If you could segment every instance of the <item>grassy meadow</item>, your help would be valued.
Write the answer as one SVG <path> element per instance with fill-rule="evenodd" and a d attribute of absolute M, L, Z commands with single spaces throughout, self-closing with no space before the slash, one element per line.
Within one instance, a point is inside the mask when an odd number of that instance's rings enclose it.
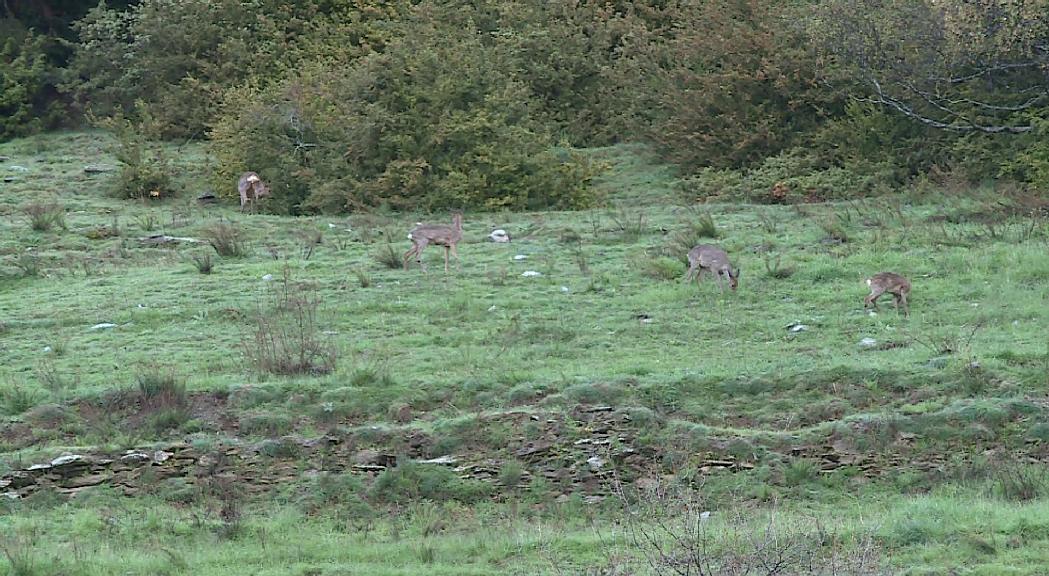
<path fill-rule="evenodd" d="M 233 445 L 246 449 L 334 434 L 408 460 L 452 456 L 499 470 L 494 483 L 432 472 L 429 465 L 402 473 L 324 475 L 323 466 L 299 452 L 261 449 L 262 455 L 300 479 L 238 500 L 235 511 L 187 485 L 160 482 L 133 498 L 101 486 L 72 498 L 41 491 L 25 499 L 0 499 L 0 574 L 659 574 L 625 532 L 620 499 L 586 500 L 589 495 L 609 496 L 608 484 L 547 479 L 518 450 L 540 440 L 586 441 L 595 430 L 577 417 L 581 408 L 607 406 L 624 417 L 621 432 L 641 458 L 621 473 L 624 484 L 672 476 L 698 490 L 718 527 L 723 510 L 751 509 L 745 527 L 821 517 L 848 551 L 868 535 L 886 574 L 1044 574 L 1049 553 L 1049 480 L 1044 469 L 1049 431 L 1049 224 L 1046 201 L 1018 191 L 930 182 L 893 195 L 842 203 L 781 205 L 696 204 L 674 185 L 674 173 L 636 145 L 587 150 L 591 161 L 606 168 L 597 181 L 604 206 L 582 212 L 466 213 L 459 269 L 445 275 L 441 248 L 426 249 L 428 273 L 399 266 L 415 221 L 448 221 L 448 214 L 373 214 L 297 218 L 239 213 L 231 189 L 212 190 L 204 175 L 210 160 L 198 144 L 171 148 L 183 193 L 141 204 L 109 195 L 117 165 L 106 133 L 49 133 L 0 144 L 0 390 L 0 474 L 69 453 L 119 454 L 124 450 L 184 441 L 203 452 Z M 721 291 L 713 280 L 685 285 L 684 253 L 701 241 L 722 245 L 741 269 L 739 291 Z M 887 294 L 876 312 L 863 309 L 866 276 L 887 269 L 911 278 L 910 316 L 899 315 Z M 306 374 L 273 374 L 253 351 L 276 336 L 309 347 Z M 151 412 L 109 402 L 147 392 L 154 379 L 173 389 L 180 400 Z M 156 246 L 138 240 L 157 233 L 200 241 Z M 234 255 L 220 255 L 208 242 L 232 237 Z M 485 241 L 495 227 L 510 231 L 510 245 Z M 709 470 L 710 458 L 729 458 L 745 467 Z M 199 205 L 195 197 L 210 190 L 223 197 L 219 205 Z M 836 451 L 835 467 L 820 464 L 824 447 Z M 410 450 L 400 438 L 417 435 L 425 440 Z M 110 166 L 115 171 L 85 173 L 87 165 Z M 507 413 L 524 414 L 526 423 L 501 418 Z"/>

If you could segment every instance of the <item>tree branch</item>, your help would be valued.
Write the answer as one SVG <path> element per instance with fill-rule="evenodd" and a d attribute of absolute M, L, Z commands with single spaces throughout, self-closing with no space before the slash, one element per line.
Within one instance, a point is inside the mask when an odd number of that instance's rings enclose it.
<path fill-rule="evenodd" d="M 1004 125 L 986 125 L 977 123 L 966 118 L 962 115 L 930 100 L 928 103 L 950 115 L 963 119 L 964 123 L 952 122 L 945 122 L 929 117 L 918 112 L 897 98 L 887 95 L 878 79 L 870 75 L 868 79 L 873 87 L 877 98 L 860 98 L 861 101 L 873 102 L 894 109 L 908 117 L 935 128 L 959 132 L 972 132 L 977 131 L 990 134 L 1001 133 L 1017 134 L 1029 132 L 1034 129 L 1033 125 L 1010 126 Z M 919 90 L 917 95 L 922 96 Z"/>

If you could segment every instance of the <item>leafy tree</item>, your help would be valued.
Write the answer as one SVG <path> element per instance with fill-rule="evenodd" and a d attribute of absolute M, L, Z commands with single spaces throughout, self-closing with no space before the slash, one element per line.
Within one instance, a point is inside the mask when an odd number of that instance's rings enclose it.
<path fill-rule="evenodd" d="M 832 0 L 822 10 L 817 32 L 821 42 L 846 78 L 858 86 L 868 100 L 932 128 L 960 132 L 1020 134 L 1036 129 L 1031 113 L 1049 104 L 1049 3 L 1044 0 L 931 0 L 913 1 L 891 0 Z"/>
<path fill-rule="evenodd" d="M 7 30 L 6 39 L 0 46 L 0 140 L 23 135 L 57 126 L 63 120 L 63 108 L 56 98 L 56 86 L 58 73 L 49 55 L 50 48 L 54 43 L 53 39 L 20 29 L 16 21 L 0 21 L 0 30 Z"/>
<path fill-rule="evenodd" d="M 805 48 L 804 28 L 797 24 L 798 13 L 787 7 L 757 0 L 717 0 L 699 3 L 683 3 L 667 14 L 671 19 L 665 28 L 643 31 L 628 49 L 627 63 L 620 67 L 623 107 L 629 108 L 638 128 L 644 130 L 666 157 L 690 171 L 704 166 L 735 167 L 750 165 L 799 143 L 830 112 L 841 106 L 839 95 L 816 85 L 814 54 Z"/>
<path fill-rule="evenodd" d="M 513 77 L 510 57 L 477 30 L 475 18 L 486 14 L 426 2 L 415 9 L 383 52 L 364 56 L 346 69 L 320 64 L 307 65 L 278 86 L 234 88 L 212 134 L 220 164 L 219 182 L 234 181 L 235 174 L 249 168 L 272 180 L 279 211 L 350 210 L 385 204 L 398 208 L 433 209 L 451 207 L 532 209 L 580 207 L 592 202 L 589 165 L 569 152 L 552 152 L 553 141 L 534 115 L 534 100 L 528 86 Z"/>

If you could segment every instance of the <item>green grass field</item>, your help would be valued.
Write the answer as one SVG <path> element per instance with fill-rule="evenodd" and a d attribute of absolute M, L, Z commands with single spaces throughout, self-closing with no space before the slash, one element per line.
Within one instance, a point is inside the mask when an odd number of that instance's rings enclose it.
<path fill-rule="evenodd" d="M 208 159 L 196 144 L 172 150 L 183 195 L 144 203 L 116 199 L 107 192 L 116 172 L 84 173 L 86 164 L 115 165 L 105 133 L 52 133 L 0 145 L 0 214 L 0 474 L 69 453 L 104 455 L 184 441 L 202 454 L 231 447 L 296 481 L 242 489 L 229 507 L 191 478 L 141 479 L 134 497 L 103 486 L 67 497 L 46 489 L 0 503 L 1 574 L 161 574 L 406 574 L 579 573 L 612 563 L 648 571 L 637 548 L 622 538 L 620 499 L 609 497 L 609 476 L 587 468 L 587 443 L 608 437 L 622 484 L 672 475 L 699 487 L 715 513 L 742 505 L 787 518 L 823 518 L 849 540 L 868 531 L 887 571 L 911 574 L 1044 574 L 1049 554 L 1049 483 L 1043 468 L 1049 439 L 1049 223 L 1042 199 L 990 186 L 951 194 L 930 183 L 892 196 L 844 203 L 779 206 L 693 204 L 673 186 L 673 173 L 633 145 L 589 151 L 607 170 L 598 181 L 606 205 L 578 213 L 466 213 L 460 270 L 445 275 L 440 248 L 426 250 L 429 273 L 387 267 L 378 256 L 408 249 L 406 232 L 417 221 L 447 221 L 447 214 L 293 218 L 239 214 L 230 185 L 220 206 L 199 206 Z M 347 454 L 369 449 L 417 460 L 446 456 L 495 471 L 490 479 L 425 464 L 414 471 L 355 473 L 300 443 L 326 435 L 338 437 Z M 721 292 L 714 281 L 685 285 L 683 254 L 699 241 L 721 244 L 742 270 L 738 292 Z M 276 336 L 317 346 L 317 373 L 286 376 L 261 372 L 252 344 Z M 886 269 L 911 278 L 910 317 L 899 315 L 886 295 L 876 314 L 863 309 L 866 276 Z M 220 257 L 205 241 L 224 222 L 239 232 L 245 254 Z M 25 211 L 57 203 L 65 217 L 49 230 L 33 230 Z M 161 233 L 202 242 L 147 246 L 138 238 Z M 558 457 L 525 458 L 524 447 L 551 442 Z M 511 245 L 484 241 L 494 227 L 511 231 Z M 153 402 L 147 388 L 155 380 L 174 391 Z M 718 238 L 702 238 L 697 224 L 709 215 Z M 252 486 L 253 478 L 231 466 L 235 486 Z M 202 275 L 193 260 L 207 255 L 215 269 Z M 588 410 L 608 406 L 607 420 L 588 420 Z"/>

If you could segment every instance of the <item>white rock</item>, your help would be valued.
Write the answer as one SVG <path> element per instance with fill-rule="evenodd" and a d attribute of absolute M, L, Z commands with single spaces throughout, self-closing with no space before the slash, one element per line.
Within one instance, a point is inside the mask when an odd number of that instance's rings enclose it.
<path fill-rule="evenodd" d="M 518 254 L 512 258 L 516 261 L 522 261 L 528 259 L 528 256 L 523 254 Z"/>
<path fill-rule="evenodd" d="M 45 353 L 48 353 L 52 351 L 52 347 L 50 346 L 46 346 L 41 350 Z"/>
<path fill-rule="evenodd" d="M 453 465 L 457 463 L 457 459 L 453 456 L 448 455 L 426 460 L 419 461 L 421 463 L 428 464 L 449 465 Z"/>
<path fill-rule="evenodd" d="M 526 277 L 537 277 L 542 276 L 542 275 L 539 271 L 529 270 L 522 273 L 521 276 Z"/>
<path fill-rule="evenodd" d="M 89 330 L 96 330 L 109 329 L 113 328 L 118 325 L 114 323 L 100 323 L 92 326 Z"/>
<path fill-rule="evenodd" d="M 702 511 L 700 515 L 700 519 L 704 521 L 708 520 L 710 518 L 711 512 L 709 511 Z"/>
<path fill-rule="evenodd" d="M 499 243 L 507 243 L 511 241 L 510 235 L 503 229 L 494 229 L 489 235 L 489 239 L 494 242 Z"/>
<path fill-rule="evenodd" d="M 65 455 L 54 459 L 50 462 L 51 466 L 55 467 L 67 465 L 78 461 L 82 459 L 82 456 L 78 455 Z"/>
<path fill-rule="evenodd" d="M 333 229 L 337 227 L 337 225 L 333 223 L 328 223 L 328 225 L 329 229 Z"/>
<path fill-rule="evenodd" d="M 566 293 L 567 293 L 571 290 L 566 286 L 561 286 L 560 288 L 561 292 Z"/>
<path fill-rule="evenodd" d="M 260 278 L 264 281 L 269 281 L 273 280 L 273 275 L 271 274 L 267 274 L 263 276 Z"/>
<path fill-rule="evenodd" d="M 797 333 L 808 330 L 809 326 L 799 323 L 793 323 L 786 326 L 787 329 L 792 333 Z"/>
<path fill-rule="evenodd" d="M 486 310 L 489 312 L 493 312 L 497 310 L 497 306 L 496 305 L 492 305 Z"/>
<path fill-rule="evenodd" d="M 588 458 L 587 462 L 591 469 L 596 471 L 601 469 L 606 464 L 605 460 L 596 455 Z"/>
<path fill-rule="evenodd" d="M 862 347 L 871 347 L 876 346 L 877 342 L 874 338 L 866 337 L 860 341 L 859 345 Z"/>
<path fill-rule="evenodd" d="M 23 172 L 27 172 L 29 169 L 23 166 L 19 165 L 13 165 L 9 167 L 9 168 L 14 171 Z"/>

